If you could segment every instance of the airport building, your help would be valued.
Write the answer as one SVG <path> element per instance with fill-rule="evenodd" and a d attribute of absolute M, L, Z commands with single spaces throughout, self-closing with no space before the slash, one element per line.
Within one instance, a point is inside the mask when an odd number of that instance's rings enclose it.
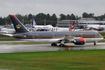
<path fill-rule="evenodd" d="M 96 21 L 95 19 L 91 18 L 83 18 L 79 20 L 67 20 L 58 21 L 56 26 L 59 27 L 67 27 L 67 28 L 71 27 L 71 26 L 73 22 L 74 21 L 75 21 L 74 29 L 75 27 L 76 29 L 79 28 L 84 28 L 88 25 L 92 25 L 90 24 L 94 25 L 92 24 L 97 25 L 95 24 L 101 25 L 105 25 L 105 21 Z"/>
<path fill-rule="evenodd" d="M 104 30 L 105 28 L 105 20 L 103 21 L 96 21 L 95 19 L 91 18 L 83 18 L 79 20 L 58 20 L 56 26 L 57 27 L 65 27 L 63 28 L 67 27 L 66 28 L 72 27 L 71 26 L 73 22 L 74 21 L 75 21 L 74 28 L 77 29 L 86 28 L 88 24 L 89 25 L 93 24 L 92 25 L 94 24 L 95 26 L 96 24 L 100 25 L 104 25 Z M 13 29 L 13 25 L 2 25 L 1 27 L 0 25 L 0 29 L 4 28 L 8 28 Z M 32 28 L 32 24 L 26 24 L 25 26 L 28 28 Z"/>

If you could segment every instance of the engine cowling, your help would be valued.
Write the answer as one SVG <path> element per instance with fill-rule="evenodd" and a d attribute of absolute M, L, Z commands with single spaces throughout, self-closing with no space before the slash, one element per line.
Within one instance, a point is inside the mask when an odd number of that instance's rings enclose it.
<path fill-rule="evenodd" d="M 79 39 L 74 39 L 74 42 L 72 42 L 76 45 L 84 45 L 86 41 L 84 38 L 77 38 Z"/>

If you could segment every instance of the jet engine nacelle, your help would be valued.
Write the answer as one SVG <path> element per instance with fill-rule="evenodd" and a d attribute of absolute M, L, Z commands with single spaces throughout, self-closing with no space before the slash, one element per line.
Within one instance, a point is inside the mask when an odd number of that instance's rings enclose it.
<path fill-rule="evenodd" d="M 74 42 L 72 42 L 76 45 L 84 45 L 86 41 L 84 38 L 77 38 L 79 39 L 74 39 Z"/>

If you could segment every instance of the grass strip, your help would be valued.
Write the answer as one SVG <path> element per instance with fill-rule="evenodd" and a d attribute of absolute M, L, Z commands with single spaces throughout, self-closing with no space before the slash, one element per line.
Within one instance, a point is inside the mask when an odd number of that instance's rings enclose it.
<path fill-rule="evenodd" d="M 80 51 L 76 50 L 78 51 L 59 51 L 43 52 L 35 52 L 19 53 L 1 53 L 0 56 L 0 68 L 9 69 L 24 70 L 104 70 L 105 68 L 105 50 L 78 50 Z"/>

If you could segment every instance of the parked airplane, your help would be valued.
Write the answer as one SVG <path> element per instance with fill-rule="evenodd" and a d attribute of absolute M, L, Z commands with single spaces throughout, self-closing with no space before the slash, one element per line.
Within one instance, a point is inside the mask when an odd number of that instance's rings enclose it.
<path fill-rule="evenodd" d="M 51 46 L 56 46 L 58 42 L 59 43 L 61 44 L 58 46 L 64 46 L 65 44 L 66 43 L 71 42 L 75 44 L 76 45 L 83 45 L 87 42 L 85 41 L 94 41 L 94 45 L 96 45 L 96 42 L 103 39 L 102 35 L 97 32 L 87 31 L 74 31 L 60 32 L 29 32 L 25 27 L 14 15 L 10 15 L 12 21 L 15 29 L 16 30 L 16 34 L 13 35 L 14 38 L 16 38 L 24 40 L 32 41 L 37 42 L 51 42 L 52 43 Z"/>
<path fill-rule="evenodd" d="M 4 34 L 6 34 L 15 33 L 15 30 L 13 29 L 6 28 L 2 28 L 0 32 Z"/>
<path fill-rule="evenodd" d="M 74 22 L 73 20 L 72 26 L 70 28 L 66 28 L 58 27 L 54 27 L 54 31 L 73 31 L 74 29 L 75 20 Z"/>
<path fill-rule="evenodd" d="M 50 29 L 54 26 L 50 25 L 37 25 L 34 19 L 33 20 L 33 26 L 36 30 L 39 29 L 43 29 L 52 30 Z"/>
<path fill-rule="evenodd" d="M 104 30 L 104 29 L 103 25 L 87 25 L 87 29 L 92 30 L 92 29 L 100 31 Z"/>

